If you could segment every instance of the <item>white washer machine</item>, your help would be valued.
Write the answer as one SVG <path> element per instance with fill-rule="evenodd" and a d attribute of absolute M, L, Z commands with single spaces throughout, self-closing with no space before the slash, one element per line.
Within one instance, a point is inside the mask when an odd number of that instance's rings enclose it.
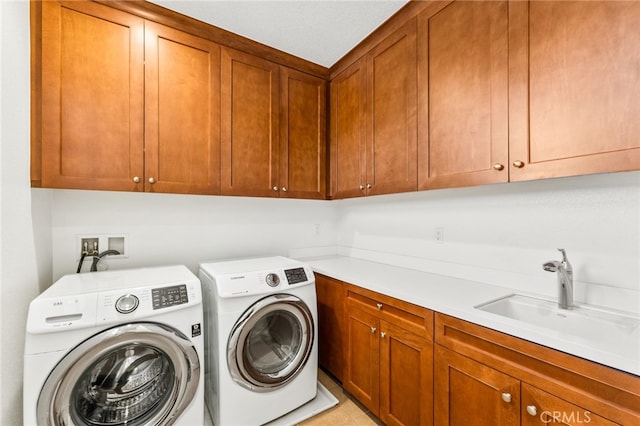
<path fill-rule="evenodd" d="M 205 373 L 205 399 L 214 424 L 218 426 L 260 425 L 277 418 L 301 406 L 315 397 L 317 392 L 317 307 L 314 275 L 309 266 L 281 256 L 205 263 L 200 264 L 199 277 L 203 285 L 205 313 L 206 356 Z"/>
<path fill-rule="evenodd" d="M 70 275 L 64 276 L 30 303 L 27 324 L 24 360 L 24 425 L 38 425 L 202 425 L 204 421 L 204 349 L 202 296 L 200 281 L 185 266 L 168 266 Z"/>

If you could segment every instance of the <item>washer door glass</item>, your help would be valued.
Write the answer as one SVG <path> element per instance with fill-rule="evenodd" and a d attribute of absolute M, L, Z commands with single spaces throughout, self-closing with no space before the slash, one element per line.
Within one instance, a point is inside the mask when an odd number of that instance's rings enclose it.
<path fill-rule="evenodd" d="M 314 339 L 314 324 L 312 315 L 307 306 L 302 300 L 294 296 L 285 294 L 278 294 L 261 299 L 246 311 L 233 328 L 228 343 L 227 363 L 232 377 L 239 384 L 249 389 L 260 392 L 266 392 L 278 389 L 296 377 L 305 365 L 310 355 Z"/>
<path fill-rule="evenodd" d="M 46 381 L 38 402 L 38 423 L 50 425 L 117 425 L 170 424 L 180 415 L 191 401 L 196 392 L 199 380 L 200 363 L 195 349 L 185 336 L 176 330 L 155 323 L 135 323 L 107 330 L 93 337 L 77 347 L 58 364 Z"/>

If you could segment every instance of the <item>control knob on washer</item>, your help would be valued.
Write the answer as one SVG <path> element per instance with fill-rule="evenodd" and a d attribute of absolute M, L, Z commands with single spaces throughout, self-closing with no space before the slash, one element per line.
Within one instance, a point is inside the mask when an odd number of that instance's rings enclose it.
<path fill-rule="evenodd" d="M 133 312 L 137 308 L 139 304 L 139 300 L 137 296 L 130 294 L 122 296 L 116 301 L 115 306 L 116 309 L 119 313 L 126 314 Z"/>
<path fill-rule="evenodd" d="M 266 277 L 266 283 L 271 287 L 276 287 L 279 285 L 280 281 L 279 277 L 277 274 L 273 273 L 269 273 Z"/>

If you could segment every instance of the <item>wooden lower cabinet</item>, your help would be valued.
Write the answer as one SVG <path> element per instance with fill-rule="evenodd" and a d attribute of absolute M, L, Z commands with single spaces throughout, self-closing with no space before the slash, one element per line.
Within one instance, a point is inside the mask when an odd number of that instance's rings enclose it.
<path fill-rule="evenodd" d="M 482 425 L 523 425 L 530 426 L 546 424 L 573 425 L 587 424 L 600 426 L 617 424 L 606 419 L 581 406 L 565 401 L 560 397 L 549 393 L 460 354 L 436 345 L 435 350 L 435 425 L 461 425 L 465 426 Z"/>
<path fill-rule="evenodd" d="M 640 377 L 629 374 L 442 314 L 435 314 L 435 373 L 434 408 L 436 425 L 538 425 L 542 424 L 569 425 L 640 425 Z"/>
<path fill-rule="evenodd" d="M 433 346 L 432 342 L 385 321 L 380 321 L 380 384 L 379 417 L 386 425 L 431 425 L 433 413 L 433 370 Z"/>
<path fill-rule="evenodd" d="M 436 345 L 435 352 L 435 425 L 459 425 L 463 426 L 484 425 L 518 425 L 520 421 L 520 382 L 514 378 L 457 353 Z"/>
<path fill-rule="evenodd" d="M 640 377 L 611 368 L 499 332 L 321 275 L 317 275 L 320 333 L 320 363 L 342 381 L 344 389 L 387 425 L 448 425 L 477 426 L 544 425 L 599 426 L 640 424 Z M 334 350 L 344 358 L 332 360 L 328 353 Z"/>
<path fill-rule="evenodd" d="M 385 423 L 389 425 L 431 425 L 433 421 L 433 344 L 431 339 L 432 319 L 432 312 L 422 308 L 365 290 L 355 290 L 352 285 L 347 291 L 346 318 L 346 342 L 345 365 L 343 385 L 345 389 Z"/>
<path fill-rule="evenodd" d="M 319 365 L 340 381 L 343 382 L 344 354 L 344 342 L 346 331 L 344 324 L 345 283 L 317 273 L 315 275 L 318 312 L 318 347 Z"/>
<path fill-rule="evenodd" d="M 379 319 L 372 314 L 355 309 L 349 309 L 346 315 L 347 347 L 344 379 L 343 384 L 344 388 L 373 413 L 379 416 L 380 386 L 380 356 Z"/>

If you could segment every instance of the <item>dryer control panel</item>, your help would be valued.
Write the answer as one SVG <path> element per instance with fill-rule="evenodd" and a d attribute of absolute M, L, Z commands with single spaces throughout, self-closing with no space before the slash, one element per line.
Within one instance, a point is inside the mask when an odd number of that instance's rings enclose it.
<path fill-rule="evenodd" d="M 315 284 L 315 278 L 313 272 L 309 266 L 301 262 L 281 257 L 269 257 L 265 258 L 246 259 L 218 262 L 204 263 L 200 265 L 200 273 L 206 275 L 214 283 L 217 295 L 224 298 L 239 297 L 251 295 L 268 294 L 285 291 L 289 288 Z"/>

